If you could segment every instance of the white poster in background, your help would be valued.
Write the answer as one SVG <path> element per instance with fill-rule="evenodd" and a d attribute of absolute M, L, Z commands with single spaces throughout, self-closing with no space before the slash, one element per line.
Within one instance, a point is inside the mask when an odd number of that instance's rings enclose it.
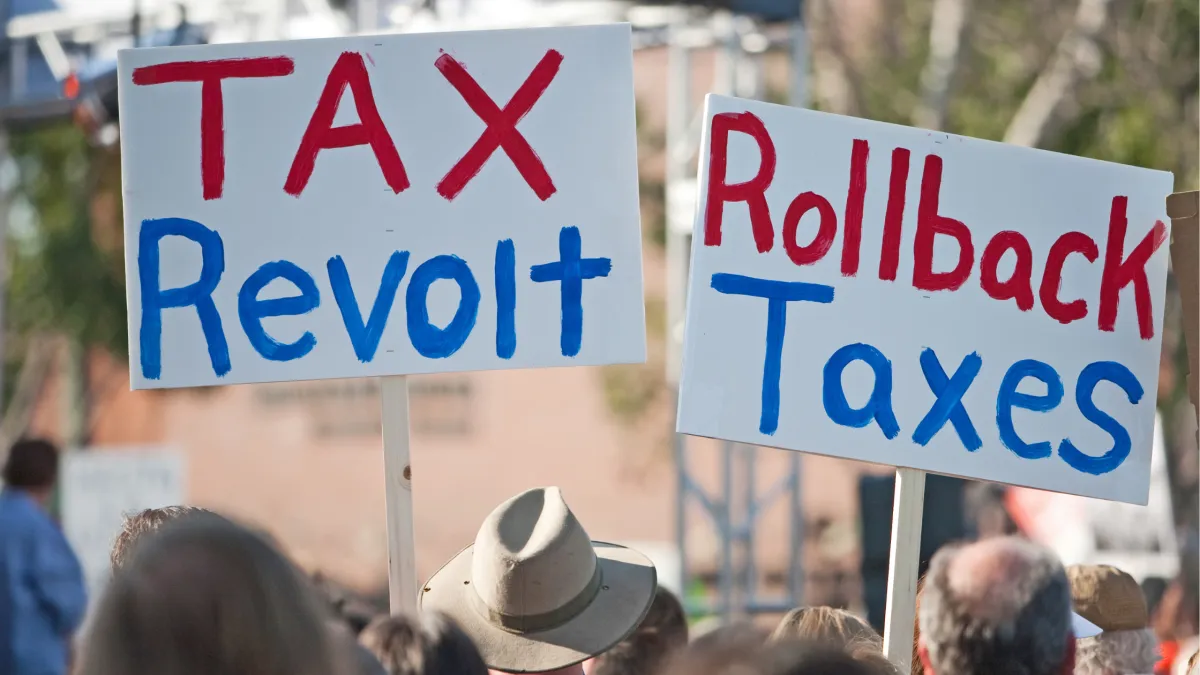
<path fill-rule="evenodd" d="M 717 96 L 707 97 L 678 426 L 685 433 L 1142 504 L 1147 500 L 1170 232 L 1164 202 L 1174 183 L 1170 174 L 887 124 Z"/>
<path fill-rule="evenodd" d="M 64 532 L 80 560 L 93 597 L 110 577 L 110 554 L 113 541 L 123 525 L 125 515 L 149 508 L 183 504 L 186 500 L 186 479 L 184 458 L 180 453 L 160 450 L 131 450 L 108 448 L 93 448 L 65 454 L 61 485 L 61 503 Z"/>
<path fill-rule="evenodd" d="M 131 375 L 134 389 L 492 369 L 644 362 L 645 340 L 630 26 L 606 26 L 381 36 L 122 51 L 119 64 Z"/>
<path fill-rule="evenodd" d="M 1140 581 L 1152 576 L 1173 580 L 1179 569 L 1180 557 L 1176 534 L 1162 424 L 1160 417 L 1155 426 L 1148 502 L 1145 507 L 1019 488 L 1010 490 L 1006 498 L 1007 508 L 1023 533 L 1054 551 L 1065 565 L 1082 564 L 1104 564 L 1116 566 Z"/>

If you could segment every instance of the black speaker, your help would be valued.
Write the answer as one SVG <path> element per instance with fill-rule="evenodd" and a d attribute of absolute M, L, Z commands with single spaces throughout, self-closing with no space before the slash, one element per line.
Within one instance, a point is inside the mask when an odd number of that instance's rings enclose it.
<path fill-rule="evenodd" d="M 882 632 L 885 609 L 895 482 L 894 476 L 863 476 L 859 482 L 859 501 L 861 521 L 861 571 L 868 622 Z M 924 574 L 934 553 L 945 544 L 975 537 L 973 522 L 969 524 L 966 515 L 965 492 L 966 480 L 930 474 L 926 478 L 920 549 L 920 575 Z"/>

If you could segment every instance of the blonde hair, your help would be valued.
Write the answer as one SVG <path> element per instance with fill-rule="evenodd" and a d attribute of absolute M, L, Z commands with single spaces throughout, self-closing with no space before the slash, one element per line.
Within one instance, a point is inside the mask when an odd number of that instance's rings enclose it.
<path fill-rule="evenodd" d="M 860 651 L 879 652 L 882 648 L 882 639 L 874 629 L 852 613 L 836 608 L 820 606 L 796 608 L 787 613 L 769 638 L 771 643 L 797 640 L 820 643 L 852 653 Z"/>
<path fill-rule="evenodd" d="M 125 517 L 121 530 L 114 541 L 110 556 L 111 567 L 113 571 L 120 569 L 131 556 L 135 546 L 168 523 L 200 513 L 212 513 L 201 508 L 179 505 L 167 506 L 167 507 L 147 509 Z"/>

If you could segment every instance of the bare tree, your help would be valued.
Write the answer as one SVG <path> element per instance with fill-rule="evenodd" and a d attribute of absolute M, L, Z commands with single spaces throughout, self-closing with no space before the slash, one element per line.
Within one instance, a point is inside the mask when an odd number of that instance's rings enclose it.
<path fill-rule="evenodd" d="M 30 338 L 15 385 L 13 396 L 6 406 L 3 417 L 0 421 L 0 464 L 6 456 L 11 445 L 27 431 L 40 393 L 53 364 L 58 341 L 44 335 L 36 336 Z"/>
<path fill-rule="evenodd" d="M 914 125 L 938 131 L 944 127 L 951 83 L 959 61 L 960 49 L 970 8 L 970 0 L 934 0 L 930 28 L 929 55 L 921 75 L 921 97 L 911 119 Z"/>
<path fill-rule="evenodd" d="M 809 10 L 808 23 L 812 28 L 812 58 L 814 94 L 824 110 L 841 114 L 861 115 L 862 87 L 858 73 L 848 54 L 845 39 L 843 19 L 834 0 L 815 0 L 808 4 Z"/>
<path fill-rule="evenodd" d="M 1004 142 L 1036 148 L 1040 143 L 1058 107 L 1082 78 L 1092 76 L 1099 70 L 1100 58 L 1096 37 L 1108 20 L 1108 8 L 1110 0 L 1080 0 L 1073 22 L 1062 38 L 1050 62 L 1040 74 L 1010 123 L 1004 137 Z"/>

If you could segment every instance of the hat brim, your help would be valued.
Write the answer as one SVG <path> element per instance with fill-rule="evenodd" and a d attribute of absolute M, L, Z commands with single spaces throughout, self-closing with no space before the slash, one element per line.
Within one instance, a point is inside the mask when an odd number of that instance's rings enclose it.
<path fill-rule="evenodd" d="M 439 611 L 451 617 L 473 641 L 489 668 L 512 673 L 544 672 L 564 668 L 605 652 L 635 630 L 649 610 L 658 583 L 653 562 L 635 550 L 602 542 L 592 542 L 601 575 L 601 588 L 592 602 L 578 614 L 560 626 L 538 632 L 517 633 L 496 625 L 478 611 L 471 595 L 476 591 L 470 586 L 473 546 L 464 549 L 434 574 L 421 592 L 419 602 L 420 609 Z"/>
<path fill-rule="evenodd" d="M 1081 639 L 1093 637 L 1103 632 L 1101 628 L 1083 617 L 1076 613 L 1072 612 L 1072 630 L 1076 639 Z"/>

